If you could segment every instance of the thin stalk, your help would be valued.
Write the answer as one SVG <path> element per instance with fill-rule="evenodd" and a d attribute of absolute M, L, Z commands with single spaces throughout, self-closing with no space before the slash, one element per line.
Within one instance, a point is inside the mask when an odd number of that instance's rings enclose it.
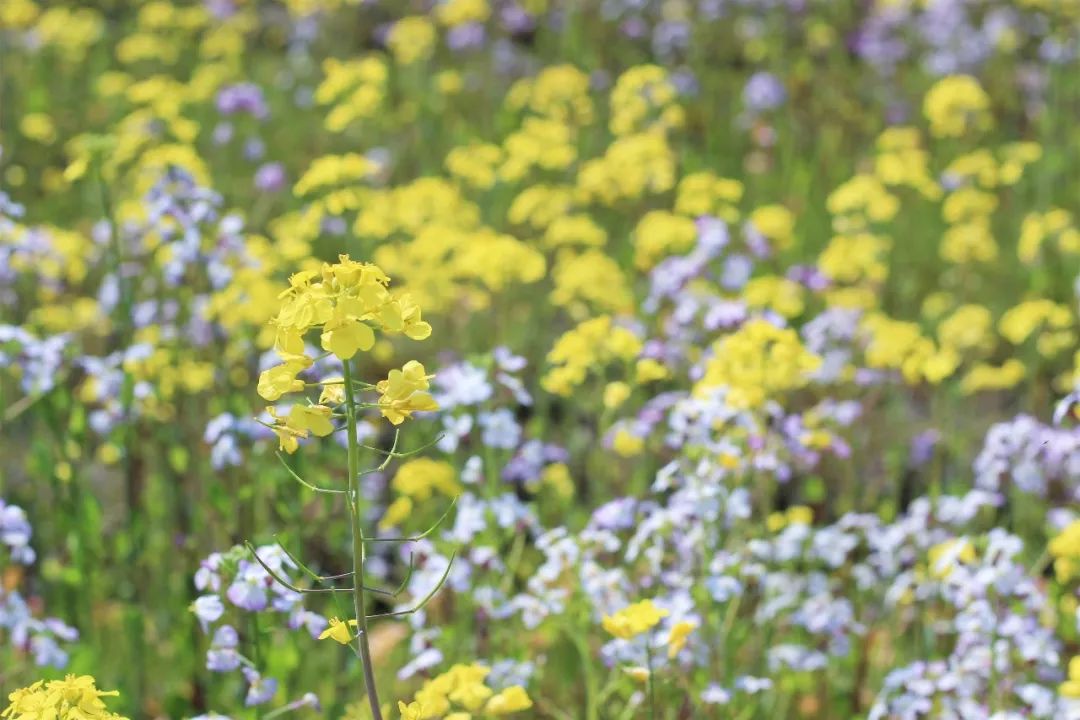
<path fill-rule="evenodd" d="M 657 709 L 655 691 L 655 680 L 653 670 L 652 651 L 650 643 L 651 638 L 646 637 L 646 651 L 648 675 L 647 679 L 650 708 L 650 716 L 652 720 L 656 720 L 657 716 Z"/>
<path fill-rule="evenodd" d="M 597 698 L 599 694 L 596 683 L 596 679 L 591 656 L 587 643 L 583 634 L 576 631 L 573 627 L 567 626 L 565 631 L 578 652 L 580 658 L 586 696 L 585 705 L 585 720 L 598 720 Z"/>
<path fill-rule="evenodd" d="M 357 649 L 362 665 L 364 680 L 373 720 L 383 720 L 375 680 L 368 638 L 367 614 L 363 587 L 365 551 L 359 489 L 359 444 L 357 439 L 356 408 L 349 360 L 344 360 L 343 365 L 348 435 L 348 451 L 349 493 L 348 500 L 352 530 L 354 587 L 353 596 L 357 625 Z"/>

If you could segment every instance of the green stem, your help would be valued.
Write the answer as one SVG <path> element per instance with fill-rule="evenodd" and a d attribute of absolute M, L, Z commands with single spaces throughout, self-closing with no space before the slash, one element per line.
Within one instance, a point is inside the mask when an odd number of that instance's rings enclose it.
<path fill-rule="evenodd" d="M 568 626 L 564 629 L 579 653 L 579 654 L 586 695 L 585 708 L 585 720 L 598 720 L 598 709 L 597 705 L 598 691 L 591 655 L 584 634 L 572 627 Z"/>
<path fill-rule="evenodd" d="M 650 638 L 646 637 L 646 650 L 648 677 L 647 680 L 650 709 L 650 714 L 651 720 L 656 720 L 657 716 L 657 709 L 655 691 L 655 682 L 653 672 L 652 651 L 649 642 Z"/>
<path fill-rule="evenodd" d="M 365 683 L 373 720 L 383 720 L 376 685 L 368 638 L 368 626 L 363 585 L 365 552 L 360 501 L 359 476 L 359 444 L 357 438 L 356 407 L 349 363 L 346 359 L 343 363 L 348 435 L 349 508 L 352 529 L 354 588 L 353 595 L 357 626 L 357 650 L 360 657 Z"/>

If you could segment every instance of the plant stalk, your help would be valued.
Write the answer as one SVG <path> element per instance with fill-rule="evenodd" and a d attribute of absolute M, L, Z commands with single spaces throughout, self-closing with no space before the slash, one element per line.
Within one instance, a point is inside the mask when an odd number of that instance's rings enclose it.
<path fill-rule="evenodd" d="M 357 439 L 356 408 L 349 361 L 344 359 L 343 366 L 347 420 L 349 491 L 348 500 L 352 530 L 354 584 L 353 596 L 357 627 L 357 649 L 361 662 L 366 690 L 372 714 L 373 720 L 383 720 L 378 696 L 369 644 L 366 605 L 363 586 L 365 551 L 360 502 L 359 473 L 359 444 Z"/>

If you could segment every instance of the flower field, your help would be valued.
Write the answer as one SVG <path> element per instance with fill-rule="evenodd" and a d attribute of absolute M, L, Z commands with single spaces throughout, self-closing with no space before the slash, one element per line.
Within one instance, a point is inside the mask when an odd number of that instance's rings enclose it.
<path fill-rule="evenodd" d="M 484 720 L 1080 719 L 1080 23 L 1074 0 L 0 0 L 0 716 L 3 720 L 178 719 Z"/>

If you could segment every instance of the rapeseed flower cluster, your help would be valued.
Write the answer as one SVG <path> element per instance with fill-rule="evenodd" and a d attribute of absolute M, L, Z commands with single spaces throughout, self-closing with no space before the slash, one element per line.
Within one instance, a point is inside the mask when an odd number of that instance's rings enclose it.
<path fill-rule="evenodd" d="M 456 664 L 448 670 L 426 682 L 409 703 L 398 702 L 401 720 L 430 720 L 434 718 L 465 720 L 472 718 L 502 717 L 531 708 L 533 704 L 524 688 L 514 685 L 497 692 L 484 683 L 491 671 L 488 667 L 477 664 L 468 665 Z"/>
<path fill-rule="evenodd" d="M 355 648 L 400 705 L 347 710 L 347 717 L 465 718 L 581 710 L 583 717 L 755 716 L 1060 718 L 1080 709 L 1080 670 L 1062 666 L 1077 642 L 1075 501 L 1079 473 L 1076 184 L 1066 170 L 1067 101 L 1080 35 L 1076 2 L 866 2 L 857 14 L 783 3 L 313 0 L 66 4 L 0 1 L 0 43 L 6 68 L 0 180 L 0 486 L 21 504 L 0 500 L 0 637 L 5 674 L 90 662 L 113 631 L 117 685 L 144 712 L 194 713 L 199 703 L 265 706 L 299 689 L 267 716 L 318 708 L 317 688 L 333 717 L 356 684 L 329 674 L 317 638 Z M 28 687 L 4 717 L 109 716 L 104 695 L 79 678 Z M 169 611 L 193 614 L 204 637 L 207 678 L 193 695 L 182 669 L 193 656 Z M 225 538 L 269 532 L 280 528 L 282 544 L 219 551 Z M 438 350 L 397 359 L 398 341 L 427 339 L 439 324 Z M 138 672 L 150 637 L 171 661 L 158 675 Z M 349 459 L 314 471 L 343 444 Z M 189 578 L 200 596 L 175 606 Z M 407 420 L 421 439 L 397 438 Z"/>
<path fill-rule="evenodd" d="M 67 675 L 63 680 L 39 681 L 25 688 L 13 691 L 8 698 L 10 703 L 0 716 L 6 720 L 124 720 L 121 715 L 109 711 L 105 702 L 100 698 L 119 695 L 116 691 L 102 691 L 96 688 L 94 677 Z"/>
<path fill-rule="evenodd" d="M 765 402 L 779 398 L 785 393 L 804 387 L 809 384 L 809 374 L 820 366 L 821 358 L 806 349 L 792 329 L 779 327 L 765 320 L 754 319 L 749 321 L 736 331 L 716 342 L 712 348 L 712 356 L 706 361 L 703 374 L 694 387 L 694 395 L 702 396 L 717 388 L 727 388 L 726 402 L 736 409 L 759 409 Z"/>

